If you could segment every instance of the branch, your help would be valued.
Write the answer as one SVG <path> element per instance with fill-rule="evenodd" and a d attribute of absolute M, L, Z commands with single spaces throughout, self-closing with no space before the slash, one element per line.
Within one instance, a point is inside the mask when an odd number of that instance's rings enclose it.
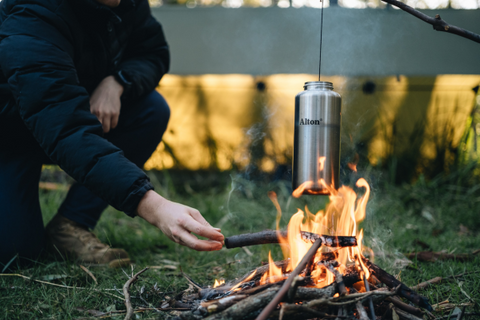
<path fill-rule="evenodd" d="M 264 231 L 253 233 L 237 235 L 225 238 L 225 245 L 228 249 L 254 245 L 276 243 L 280 243 L 279 236 L 283 238 L 287 238 L 287 231 L 264 230 Z M 329 247 L 344 247 L 357 246 L 357 242 L 355 237 L 345 236 L 334 236 L 322 235 L 301 231 L 301 238 L 306 242 L 314 242 L 318 239 L 321 239 L 322 245 Z"/>
<path fill-rule="evenodd" d="M 476 42 L 480 44 L 480 35 L 464 29 L 449 24 L 442 19 L 438 14 L 433 18 L 425 14 L 418 11 L 402 2 L 395 0 L 381 0 L 387 3 L 395 6 L 429 24 L 432 25 L 435 30 L 454 34 L 468 39 Z"/>
<path fill-rule="evenodd" d="M 134 309 L 133 309 L 131 304 L 130 297 L 129 289 L 132 283 L 136 281 L 137 280 L 139 275 L 148 270 L 148 267 L 147 267 L 137 273 L 128 280 L 125 284 L 123 288 L 123 292 L 125 297 L 125 304 L 127 309 L 126 313 L 125 320 L 129 320 L 133 314 L 134 313 Z"/>

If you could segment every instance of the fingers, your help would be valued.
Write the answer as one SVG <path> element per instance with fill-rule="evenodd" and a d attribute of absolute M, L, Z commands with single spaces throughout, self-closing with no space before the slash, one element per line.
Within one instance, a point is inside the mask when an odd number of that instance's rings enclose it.
<path fill-rule="evenodd" d="M 119 114 L 113 114 L 111 118 L 111 129 L 117 128 L 116 127 L 118 123 L 119 118 Z"/>
<path fill-rule="evenodd" d="M 221 242 L 224 240 L 224 236 L 221 234 L 219 230 L 212 227 L 210 225 L 206 226 L 193 219 L 189 219 L 185 222 L 184 227 L 185 229 L 196 234 L 200 236 L 205 237 L 211 240 L 216 240 Z"/>
<path fill-rule="evenodd" d="M 178 234 L 176 241 L 182 245 L 186 246 L 197 251 L 212 251 L 219 250 L 224 246 L 221 242 L 210 240 L 201 240 L 197 238 L 193 235 L 184 230 Z"/>
<path fill-rule="evenodd" d="M 191 208 L 189 208 L 189 212 L 192 217 L 197 221 L 206 226 L 211 226 L 206 220 L 200 213 L 198 210 Z"/>
<path fill-rule="evenodd" d="M 103 119 L 103 121 L 99 121 L 102 123 L 103 131 L 106 133 L 110 131 L 111 122 L 111 118 L 108 116 L 104 116 Z"/>

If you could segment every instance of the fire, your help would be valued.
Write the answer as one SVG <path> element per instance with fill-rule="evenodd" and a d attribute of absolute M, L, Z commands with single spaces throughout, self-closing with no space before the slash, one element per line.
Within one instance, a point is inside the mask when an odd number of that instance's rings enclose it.
<path fill-rule="evenodd" d="M 224 279 L 220 279 L 220 280 L 215 279 L 215 284 L 214 282 L 213 288 L 216 288 L 224 284 L 225 284 L 225 280 Z"/>
<path fill-rule="evenodd" d="M 310 276 L 312 285 L 319 288 L 331 284 L 334 280 L 334 274 L 325 266 L 327 253 L 336 255 L 336 269 L 344 275 L 347 266 L 355 265 L 360 274 L 369 278 L 370 274 L 362 259 L 362 251 L 370 249 L 362 247 L 363 229 L 359 229 L 359 223 L 365 219 L 367 203 L 370 195 L 370 187 L 364 178 L 357 180 L 356 186 L 365 190 L 364 194 L 358 197 L 354 190 L 346 186 L 342 186 L 337 190 L 326 185 L 331 194 L 330 202 L 325 209 L 313 214 L 306 206 L 304 211 L 299 209 L 291 218 L 287 227 L 287 238 L 281 236 L 280 230 L 281 208 L 274 192 L 268 192 L 269 197 L 277 209 L 276 225 L 283 255 L 288 261 L 287 267 L 283 269 L 275 265 L 270 252 L 268 257 L 269 265 L 269 270 L 261 276 L 259 284 L 271 283 L 286 279 L 288 275 L 298 264 L 313 244 L 302 239 L 301 232 L 308 232 L 321 235 L 338 236 L 354 236 L 357 240 L 357 246 L 341 248 L 329 247 L 324 246 L 320 248 L 314 258 L 312 267 L 305 272 Z M 241 285 L 255 278 L 256 270 L 242 282 L 233 287 L 232 291 L 241 290 Z M 301 276 L 308 276 L 304 272 Z"/>

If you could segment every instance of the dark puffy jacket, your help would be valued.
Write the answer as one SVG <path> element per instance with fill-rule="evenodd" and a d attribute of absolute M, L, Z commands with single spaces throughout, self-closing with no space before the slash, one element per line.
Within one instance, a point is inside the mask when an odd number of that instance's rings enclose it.
<path fill-rule="evenodd" d="M 104 139 L 101 124 L 90 112 L 89 96 L 104 77 L 120 72 L 127 85 L 122 99 L 136 99 L 153 90 L 169 68 L 169 51 L 160 24 L 152 17 L 147 0 L 123 0 L 118 8 L 111 9 L 92 0 L 3 0 L 0 5 L 0 126 L 11 122 L 20 116 L 23 122 L 50 159 L 70 175 L 117 209 L 133 215 L 141 198 L 152 187 L 145 173 L 125 158 L 122 151 Z"/>

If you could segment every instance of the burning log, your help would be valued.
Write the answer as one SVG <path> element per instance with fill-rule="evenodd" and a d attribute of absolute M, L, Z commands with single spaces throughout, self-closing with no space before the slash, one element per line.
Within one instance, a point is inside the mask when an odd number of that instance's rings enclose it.
<path fill-rule="evenodd" d="M 280 243 L 277 231 L 271 230 L 265 230 L 260 232 L 232 236 L 225 238 L 225 244 L 228 249 L 240 247 L 264 244 L 269 244 Z M 303 240 L 313 242 L 320 238 L 323 246 L 332 247 L 348 247 L 357 246 L 357 241 L 355 237 L 351 236 L 335 236 L 321 235 L 302 231 L 301 234 Z M 287 238 L 287 231 L 281 231 L 280 234 L 282 238 Z"/>
<path fill-rule="evenodd" d="M 386 284 L 388 287 L 392 288 L 396 287 L 400 285 L 399 295 L 407 299 L 417 305 L 429 311 L 433 311 L 432 307 L 426 297 L 420 295 L 413 291 L 407 286 L 385 271 L 365 258 L 363 258 L 364 263 L 370 271 L 372 273 L 382 282 Z"/>
<path fill-rule="evenodd" d="M 270 314 L 277 305 L 282 301 L 290 286 L 294 278 L 305 268 L 307 264 L 312 258 L 316 253 L 318 249 L 321 245 L 323 243 L 323 239 L 318 238 L 310 248 L 296 267 L 291 273 L 290 275 L 283 285 L 279 292 L 275 296 L 274 298 L 260 314 L 257 318 L 257 320 L 263 320 L 267 319 Z"/>

